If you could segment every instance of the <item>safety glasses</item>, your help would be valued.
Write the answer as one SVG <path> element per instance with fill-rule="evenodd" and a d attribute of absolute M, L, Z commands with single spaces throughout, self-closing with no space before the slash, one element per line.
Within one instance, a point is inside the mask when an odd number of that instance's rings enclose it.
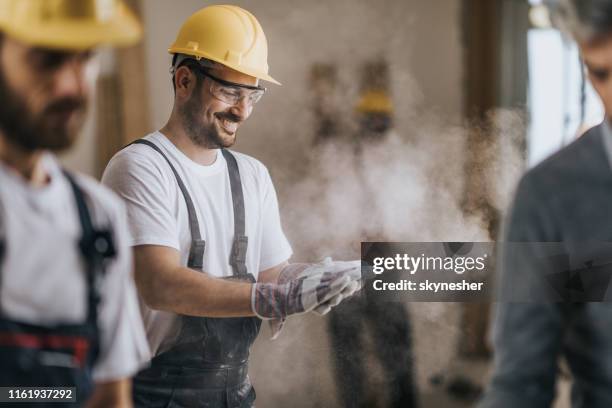
<path fill-rule="evenodd" d="M 206 70 L 200 67 L 197 67 L 200 74 L 211 79 L 210 84 L 210 93 L 217 99 L 230 105 L 237 105 L 244 97 L 247 102 L 248 106 L 252 106 L 260 100 L 266 91 L 265 87 L 240 84 L 223 80 L 212 75 Z"/>

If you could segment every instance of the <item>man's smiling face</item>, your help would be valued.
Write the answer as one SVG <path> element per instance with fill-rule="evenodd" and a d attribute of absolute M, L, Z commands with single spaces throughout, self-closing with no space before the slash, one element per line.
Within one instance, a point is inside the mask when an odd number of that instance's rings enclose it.
<path fill-rule="evenodd" d="M 213 86 L 217 86 L 214 79 L 200 73 L 195 69 L 191 70 L 196 79 L 196 83 L 190 96 L 180 109 L 185 129 L 193 142 L 205 148 L 224 148 L 231 147 L 236 141 L 236 134 L 239 127 L 251 114 L 253 107 L 247 96 L 243 97 L 235 104 L 229 104 L 221 100 L 211 92 Z M 243 74 L 217 63 L 213 68 L 207 70 L 211 75 L 221 80 L 241 85 L 256 86 L 258 82 L 257 78 Z M 234 88 L 233 92 L 241 92 L 241 88 Z M 246 96 L 249 90 L 244 89 Z"/>

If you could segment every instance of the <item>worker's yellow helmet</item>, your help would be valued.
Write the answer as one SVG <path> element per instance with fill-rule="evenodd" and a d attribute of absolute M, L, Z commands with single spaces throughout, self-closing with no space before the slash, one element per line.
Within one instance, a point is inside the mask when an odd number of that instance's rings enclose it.
<path fill-rule="evenodd" d="M 137 19 L 121 0 L 0 0 L 0 31 L 18 40 L 30 45 L 48 48 L 75 50 L 85 50 L 101 44 L 122 45 L 131 45 L 139 41 L 142 35 L 142 28 Z"/>
<path fill-rule="evenodd" d="M 268 74 L 268 65 L 267 61 L 268 49 L 267 40 L 261 26 L 255 17 L 249 12 L 239 7 L 230 5 L 214 5 L 203 8 L 191 15 L 182 26 L 175 41 L 168 50 L 171 54 L 184 54 L 192 56 L 197 59 L 204 58 L 217 62 L 244 74 L 281 85 Z"/>
<path fill-rule="evenodd" d="M 387 114 L 391 115 L 393 112 L 393 105 L 391 100 L 387 93 L 381 90 L 368 90 L 363 93 L 358 102 L 355 108 L 356 111 L 360 113 L 374 113 Z"/>

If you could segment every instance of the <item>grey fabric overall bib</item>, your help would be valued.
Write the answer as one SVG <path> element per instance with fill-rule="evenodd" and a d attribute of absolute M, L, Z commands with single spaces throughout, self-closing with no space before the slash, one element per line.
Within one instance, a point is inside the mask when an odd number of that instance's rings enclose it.
<path fill-rule="evenodd" d="M 262 321 L 255 317 L 229 318 L 217 318 L 181 316 L 181 330 L 176 343 L 168 350 L 154 357 L 149 368 L 143 370 L 135 376 L 133 389 L 135 407 L 151 408 L 162 407 L 198 407 L 217 408 L 252 407 L 255 399 L 255 392 L 248 378 L 248 361 L 250 348 L 257 336 Z M 241 181 L 236 159 L 229 151 L 221 149 L 228 166 L 234 213 L 234 240 L 229 262 L 233 270 L 233 276 L 225 279 L 255 282 L 254 276 L 248 273 L 245 262 L 248 239 L 245 235 L 245 209 Z M 151 147 L 164 157 L 174 174 L 187 206 L 192 241 L 188 259 L 188 268 L 202 271 L 205 241 L 201 239 L 199 224 L 192 199 L 173 165 L 159 148 L 151 142 L 142 139 L 133 142 Z"/>

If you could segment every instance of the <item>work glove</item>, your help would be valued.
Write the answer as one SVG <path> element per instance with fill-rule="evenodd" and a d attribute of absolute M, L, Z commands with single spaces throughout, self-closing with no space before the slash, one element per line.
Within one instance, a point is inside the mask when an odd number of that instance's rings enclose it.
<path fill-rule="evenodd" d="M 318 306 L 313 309 L 313 312 L 322 316 L 330 312 L 332 308 L 340 304 L 344 300 L 352 296 L 361 288 L 360 284 L 356 281 L 351 281 L 342 291 L 327 301 L 318 305 Z"/>
<path fill-rule="evenodd" d="M 350 296 L 360 288 L 360 261 L 348 262 L 332 262 L 330 258 L 326 258 L 322 262 L 315 264 L 290 264 L 281 271 L 277 280 L 277 284 L 284 284 L 309 277 L 313 278 L 324 274 L 328 274 L 348 277 L 349 281 L 344 288 L 317 305 L 312 309 L 318 314 L 323 315 L 329 312 L 331 308 L 337 305 L 344 299 Z M 276 339 L 282 330 L 285 321 L 285 317 L 271 319 L 268 322 L 272 333 L 271 340 Z"/>
<path fill-rule="evenodd" d="M 285 283 L 295 279 L 314 274 L 326 272 L 335 273 L 342 273 L 350 277 L 351 281 L 357 282 L 360 288 L 362 284 L 362 268 L 360 260 L 350 261 L 333 261 L 331 257 L 325 257 L 323 260 L 315 264 L 299 263 L 290 264 L 282 270 L 277 279 L 277 283 Z"/>
<path fill-rule="evenodd" d="M 363 283 L 362 279 L 361 264 L 361 260 L 351 261 L 332 261 L 329 256 L 322 261 L 323 265 L 333 266 L 333 269 L 345 271 L 346 275 L 350 277 L 351 281 L 350 284 L 345 287 L 345 289 L 330 299 L 326 302 L 322 303 L 313 309 L 314 312 L 322 316 L 330 312 L 332 308 L 340 304 L 344 300 L 350 297 L 361 289 Z"/>
<path fill-rule="evenodd" d="M 309 270 L 309 266 L 315 266 L 307 263 L 294 263 L 288 265 L 281 270 L 277 279 L 277 284 L 284 284 L 292 280 L 294 280 L 303 275 L 305 276 L 309 274 L 309 272 L 304 272 Z M 272 334 L 271 334 L 270 340 L 275 340 L 280 334 L 285 324 L 286 318 L 274 318 L 267 321 Z"/>
<path fill-rule="evenodd" d="M 317 306 L 313 310 L 313 312 L 322 316 L 328 313 L 334 307 L 341 303 L 345 299 L 353 295 L 359 289 L 358 282 L 351 281 L 341 292 L 334 296 L 328 301 Z M 285 324 L 286 318 L 277 318 L 268 320 L 268 324 L 271 331 L 271 340 L 275 340 L 280 334 Z"/>
<path fill-rule="evenodd" d="M 277 283 L 257 283 L 253 285 L 251 299 L 253 312 L 262 319 L 282 319 L 290 315 L 304 313 L 311 311 L 318 305 L 327 301 L 342 291 L 351 281 L 350 277 L 341 272 L 332 272 L 321 270 L 319 265 L 311 266 L 307 264 L 290 264 L 285 268 L 292 268 L 301 269 L 305 272 L 312 267 L 315 273 L 309 273 L 281 284 Z"/>
<path fill-rule="evenodd" d="M 361 260 L 347 261 L 333 261 L 331 257 L 326 257 L 321 263 L 323 268 L 330 268 L 335 271 L 344 271 L 344 273 L 350 277 L 352 281 L 356 282 L 359 286 L 358 291 L 361 287 L 363 282 L 362 270 L 363 268 Z"/>

